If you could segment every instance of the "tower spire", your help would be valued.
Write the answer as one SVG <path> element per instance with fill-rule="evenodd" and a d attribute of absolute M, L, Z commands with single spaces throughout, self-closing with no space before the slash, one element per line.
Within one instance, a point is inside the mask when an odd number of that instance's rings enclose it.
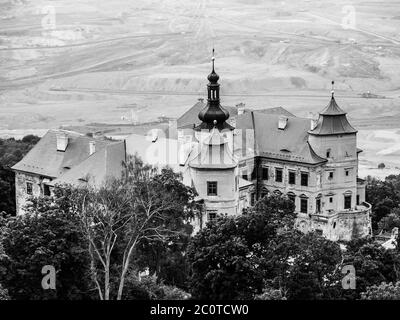
<path fill-rule="evenodd" d="M 212 63 L 212 71 L 215 72 L 215 67 L 214 69 L 215 65 L 214 67 L 215 55 L 215 50 L 213 47 L 212 52 L 212 59 L 211 57 Z"/>
<path fill-rule="evenodd" d="M 334 97 L 334 83 L 335 83 L 332 79 L 331 85 L 332 83 L 332 88 L 331 93 L 333 99 Z"/>
<path fill-rule="evenodd" d="M 229 117 L 229 112 L 223 108 L 220 104 L 220 84 L 218 83 L 219 75 L 215 71 L 215 51 L 213 47 L 211 60 L 212 62 L 212 70 L 207 78 L 209 82 L 207 85 L 208 96 L 207 100 L 207 104 L 205 108 L 201 110 L 198 116 L 202 123 L 196 128 L 199 130 L 206 128 L 210 130 L 215 127 L 221 129 L 230 126 L 225 122 Z"/>

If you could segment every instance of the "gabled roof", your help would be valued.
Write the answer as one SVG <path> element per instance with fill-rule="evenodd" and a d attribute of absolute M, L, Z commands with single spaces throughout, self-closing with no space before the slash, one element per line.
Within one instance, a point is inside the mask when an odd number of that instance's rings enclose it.
<path fill-rule="evenodd" d="M 123 168 L 123 161 L 125 161 L 125 143 L 121 141 L 106 146 L 100 150 L 95 152 L 82 162 L 56 179 L 52 181 L 51 185 L 62 184 L 84 185 L 88 184 L 92 186 L 98 187 L 110 177 L 117 178 L 121 177 Z"/>
<path fill-rule="evenodd" d="M 266 114 L 250 112 L 238 116 L 237 121 L 237 129 L 242 129 L 242 146 L 250 151 L 254 149 L 255 155 L 294 162 L 298 162 L 310 164 L 318 164 L 326 162 L 327 160 L 317 155 L 308 142 L 308 131 L 310 124 L 310 120 L 296 117 L 288 118 L 286 127 L 282 130 L 278 128 L 278 122 L 282 115 Z M 246 129 L 251 131 L 247 133 L 253 132 L 254 138 L 246 137 Z M 240 149 L 235 146 L 235 150 Z"/>
<path fill-rule="evenodd" d="M 258 113 L 273 114 L 281 115 L 289 117 L 294 117 L 296 116 L 284 108 L 282 107 L 272 107 L 274 108 L 260 109 L 253 110 L 253 111 Z"/>
<path fill-rule="evenodd" d="M 13 170 L 22 171 L 40 175 L 53 178 L 57 178 L 64 173 L 79 164 L 90 156 L 89 147 L 89 141 L 95 141 L 96 145 L 96 150 L 99 151 L 112 141 L 96 139 L 74 132 L 62 130 L 49 130 L 22 160 L 12 167 Z M 56 135 L 61 132 L 68 136 L 68 145 L 65 152 L 57 151 L 57 140 Z"/>
<path fill-rule="evenodd" d="M 350 124 L 347 119 L 346 114 L 337 104 L 333 96 L 329 104 L 320 114 L 316 125 L 314 129 L 309 131 L 310 134 L 315 135 L 327 135 L 348 134 L 352 134 L 357 133 L 357 130 L 353 128 Z"/>

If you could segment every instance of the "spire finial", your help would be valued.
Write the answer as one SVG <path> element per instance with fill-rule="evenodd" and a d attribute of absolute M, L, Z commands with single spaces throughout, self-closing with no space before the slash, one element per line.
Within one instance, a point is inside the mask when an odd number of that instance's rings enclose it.
<path fill-rule="evenodd" d="M 211 58 L 212 62 L 212 68 L 213 72 L 215 72 L 214 69 L 215 53 L 215 51 L 213 47 L 212 52 L 212 60 Z"/>
<path fill-rule="evenodd" d="M 332 98 L 334 98 L 334 83 L 335 83 L 332 79 L 331 85 L 332 83 L 332 91 L 331 89 Z"/>

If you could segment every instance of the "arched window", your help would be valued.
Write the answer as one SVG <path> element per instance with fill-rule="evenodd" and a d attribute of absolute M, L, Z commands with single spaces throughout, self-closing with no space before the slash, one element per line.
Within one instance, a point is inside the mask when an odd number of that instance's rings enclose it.
<path fill-rule="evenodd" d="M 316 198 L 316 213 L 320 213 L 321 211 L 321 202 L 322 194 L 318 194 Z"/>
<path fill-rule="evenodd" d="M 305 194 L 301 194 L 303 195 L 300 195 L 300 212 L 303 213 L 308 213 L 308 198 Z"/>
<path fill-rule="evenodd" d="M 352 192 L 349 190 L 344 193 L 344 209 L 351 209 L 352 199 Z"/>

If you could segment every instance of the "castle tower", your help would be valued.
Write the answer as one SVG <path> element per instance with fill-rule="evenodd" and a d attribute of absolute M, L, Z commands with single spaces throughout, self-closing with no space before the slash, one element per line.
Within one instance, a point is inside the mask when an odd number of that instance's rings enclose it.
<path fill-rule="evenodd" d="M 333 87 L 334 83 L 332 80 L 332 94 L 330 102 L 324 110 L 319 113 L 319 117 L 316 123 L 312 123 L 312 127 L 309 131 L 308 141 L 316 154 L 328 160 L 319 173 L 319 179 L 320 198 L 319 203 L 320 209 L 318 214 L 322 215 L 328 219 L 324 229 L 324 233 L 330 240 L 350 240 L 352 234 L 358 234 L 362 236 L 368 235 L 370 231 L 370 205 L 365 203 L 365 187 L 362 180 L 358 179 L 358 154 L 361 150 L 357 149 L 356 138 L 357 130 L 352 127 L 347 118 L 346 112 L 341 109 L 336 102 Z"/>
<path fill-rule="evenodd" d="M 346 116 L 346 112 L 341 109 L 336 102 L 333 88 L 330 102 L 326 108 L 319 113 L 319 117 L 314 127 L 309 132 L 309 142 L 313 149 L 319 156 L 327 159 L 328 161 L 321 175 L 321 185 L 323 190 L 328 197 L 323 200 L 322 211 L 338 211 L 350 209 L 355 207 L 357 203 L 357 188 L 358 156 L 356 142 L 356 136 L 357 132 L 348 121 Z"/>
<path fill-rule="evenodd" d="M 212 65 L 212 70 L 207 78 L 209 82 L 207 85 L 207 104 L 200 112 L 198 116 L 201 121 L 201 124 L 194 128 L 196 138 L 200 142 L 207 138 L 211 130 L 215 127 L 219 130 L 228 141 L 229 146 L 233 151 L 233 132 L 234 128 L 225 121 L 229 119 L 229 112 L 222 107 L 220 103 L 220 84 L 218 83 L 219 75 L 215 71 L 215 63 L 214 50 L 213 48 Z"/>
<path fill-rule="evenodd" d="M 203 213 L 202 223 L 204 227 L 206 222 L 215 218 L 217 214 L 229 215 L 233 215 L 237 214 L 238 195 L 238 163 L 231 150 L 226 139 L 222 134 L 220 130 L 215 126 L 208 135 L 198 146 L 193 152 L 193 154 L 188 161 L 188 167 L 191 179 L 191 183 L 198 193 L 200 198 L 204 200 L 205 210 Z"/>
<path fill-rule="evenodd" d="M 197 147 L 192 151 L 188 161 L 188 167 L 191 179 L 191 183 L 198 193 L 200 198 L 204 200 L 204 210 L 202 219 L 195 226 L 195 231 L 200 227 L 204 226 L 206 222 L 213 219 L 219 214 L 237 215 L 238 190 L 238 163 L 233 154 L 233 127 L 229 125 L 226 121 L 229 117 L 229 113 L 220 104 L 220 87 L 218 82 L 219 77 L 214 70 L 214 56 L 212 59 L 212 71 L 208 77 L 209 82 L 207 86 L 208 94 L 207 104 L 200 112 L 198 116 L 202 123 L 194 129 L 198 143 Z"/>

